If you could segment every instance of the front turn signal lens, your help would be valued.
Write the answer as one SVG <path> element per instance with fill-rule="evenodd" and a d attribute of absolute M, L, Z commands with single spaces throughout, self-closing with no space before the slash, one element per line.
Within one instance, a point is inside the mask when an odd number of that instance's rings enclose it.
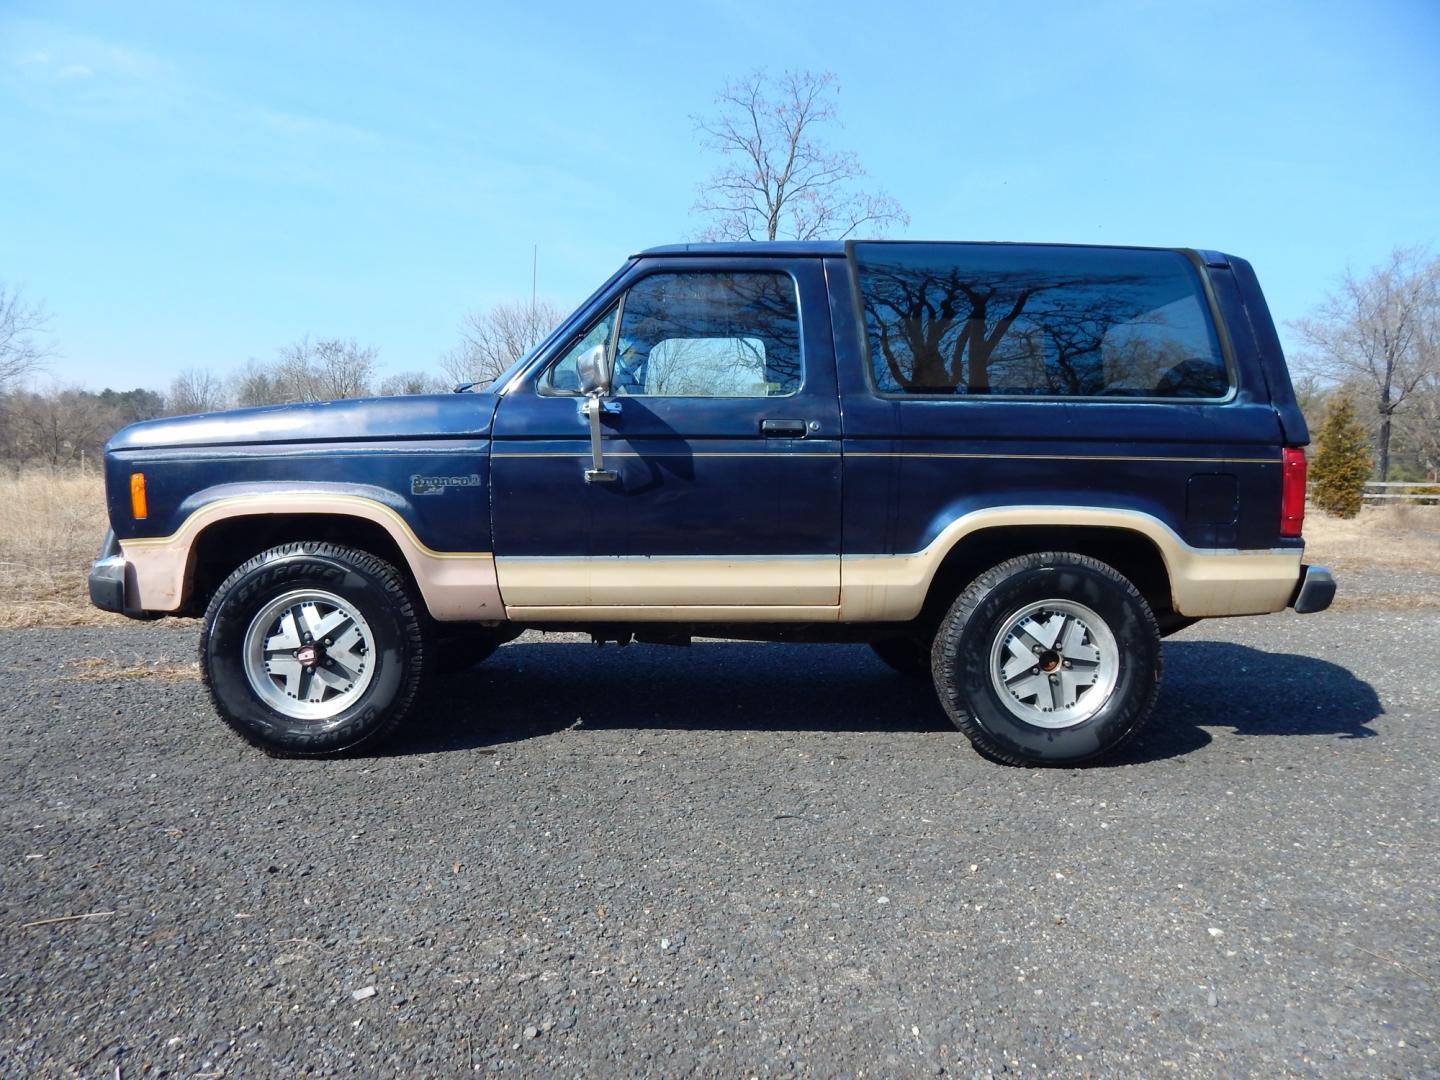
<path fill-rule="evenodd" d="M 136 472 L 131 474 L 130 481 L 130 492 L 132 511 L 132 515 L 135 520 L 145 520 L 148 516 L 148 508 L 144 473 Z"/>

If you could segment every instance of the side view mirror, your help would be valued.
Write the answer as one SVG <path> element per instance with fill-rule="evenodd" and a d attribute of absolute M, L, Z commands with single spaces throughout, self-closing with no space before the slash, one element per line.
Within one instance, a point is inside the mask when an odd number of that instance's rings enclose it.
<path fill-rule="evenodd" d="M 610 374 L 606 362 L 607 351 L 605 345 L 598 345 L 579 357 L 576 363 L 580 391 L 588 396 L 605 395 L 610 391 Z"/>

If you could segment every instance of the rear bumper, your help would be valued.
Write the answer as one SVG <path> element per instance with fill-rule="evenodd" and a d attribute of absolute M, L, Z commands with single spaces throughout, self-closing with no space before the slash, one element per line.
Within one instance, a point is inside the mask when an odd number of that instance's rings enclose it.
<path fill-rule="evenodd" d="M 1325 610 L 1331 605 L 1337 590 L 1337 585 L 1334 577 L 1328 569 L 1320 566 L 1302 565 L 1301 577 L 1288 606 L 1301 614 L 1315 613 Z"/>

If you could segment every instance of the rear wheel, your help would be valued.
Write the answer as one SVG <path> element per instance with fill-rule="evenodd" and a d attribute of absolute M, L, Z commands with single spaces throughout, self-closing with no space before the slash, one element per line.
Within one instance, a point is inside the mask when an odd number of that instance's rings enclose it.
<path fill-rule="evenodd" d="M 378 744 L 401 724 L 419 697 L 429 659 L 420 613 L 404 578 L 389 564 L 367 553 L 328 543 L 308 542 L 283 545 L 254 557 L 231 574 L 217 590 L 207 610 L 200 642 L 201 675 L 219 714 L 239 735 L 278 756 L 318 756 L 350 752 Z"/>
<path fill-rule="evenodd" d="M 1160 634 L 1150 608 L 1132 584 L 1110 566 L 1079 554 L 1050 552 L 1023 556 L 998 565 L 981 575 L 962 592 L 944 618 L 931 655 L 938 696 L 951 719 L 982 753 L 1011 764 L 1075 765 L 1114 751 L 1138 733 L 1151 713 L 1160 675 Z"/>

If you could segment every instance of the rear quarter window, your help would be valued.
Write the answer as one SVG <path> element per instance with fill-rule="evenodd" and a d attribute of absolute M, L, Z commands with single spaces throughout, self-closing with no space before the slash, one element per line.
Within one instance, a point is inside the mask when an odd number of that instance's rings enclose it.
<path fill-rule="evenodd" d="M 1005 245 L 856 243 L 852 248 L 874 385 L 880 394 L 1091 398 L 1219 399 L 1229 394 L 1231 382 L 1199 274 L 1185 254 L 1169 251 Z"/>

